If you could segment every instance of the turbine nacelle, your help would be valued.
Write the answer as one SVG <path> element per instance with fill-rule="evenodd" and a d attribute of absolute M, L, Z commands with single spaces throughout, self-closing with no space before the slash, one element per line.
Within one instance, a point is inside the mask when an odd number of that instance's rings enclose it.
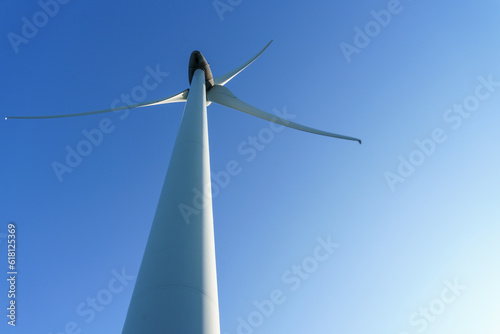
<path fill-rule="evenodd" d="M 207 91 L 215 85 L 213 76 L 210 68 L 208 63 L 200 51 L 193 51 L 190 56 L 188 72 L 189 80 L 189 84 L 191 84 L 194 73 L 197 69 L 201 69 L 205 72 L 205 76 L 206 82 L 205 81 Z"/>

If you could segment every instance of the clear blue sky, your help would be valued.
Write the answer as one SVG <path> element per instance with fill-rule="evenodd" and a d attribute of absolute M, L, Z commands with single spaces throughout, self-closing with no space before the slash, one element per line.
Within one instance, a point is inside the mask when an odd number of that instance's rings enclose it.
<path fill-rule="evenodd" d="M 213 199 L 222 333 L 353 333 L 395 334 L 432 333 L 494 333 L 500 326 L 496 310 L 500 309 L 499 268 L 500 131 L 500 30 L 498 1 L 459 2 L 414 0 L 345 2 L 219 1 L 232 9 L 218 13 L 212 1 L 158 1 L 140 2 L 64 1 L 56 7 L 48 0 L 44 11 L 38 2 L 4 4 L 0 19 L 1 35 L 0 210 L 0 328 L 2 333 L 120 333 L 147 237 L 183 110 L 182 103 L 141 109 L 125 114 L 114 113 L 67 119 L 2 121 L 4 115 L 42 115 L 81 112 L 107 108 L 127 95 L 135 102 L 162 98 L 188 87 L 187 68 L 190 53 L 197 48 L 207 58 L 216 77 L 244 62 L 273 38 L 274 42 L 258 60 L 227 85 L 239 98 L 270 112 L 275 108 L 295 116 L 294 121 L 329 131 L 363 138 L 363 144 L 317 136 L 289 129 L 276 133 L 253 158 L 238 151 L 240 145 L 249 145 L 247 137 L 268 133 L 269 123 L 217 105 L 208 107 L 212 172 L 222 171 L 229 160 L 237 160 L 243 169 Z M 7 325 L 7 223 L 17 223 L 17 328 Z M 85 132 L 98 128 L 108 121 L 108 131 L 97 145 L 85 146 Z M 270 297 L 281 292 L 281 301 L 262 314 L 254 304 Z M 79 149 L 90 153 L 67 165 L 67 151 Z M 55 161 L 72 169 L 58 176 L 53 167 Z M 335 243 L 338 248 L 318 249 L 318 239 Z"/>

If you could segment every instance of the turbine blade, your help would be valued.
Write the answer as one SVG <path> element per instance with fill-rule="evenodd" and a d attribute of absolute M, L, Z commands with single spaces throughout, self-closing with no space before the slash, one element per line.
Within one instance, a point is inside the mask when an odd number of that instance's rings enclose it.
<path fill-rule="evenodd" d="M 71 117 L 89 115 L 104 113 L 123 110 L 156 105 L 178 102 L 182 102 L 187 100 L 189 89 L 187 89 L 179 93 L 165 98 L 164 98 L 146 102 L 135 104 L 119 107 L 107 109 L 88 112 L 68 114 L 57 115 L 41 116 L 9 116 L 5 117 L 5 120 L 10 119 L 37 119 L 56 118 Z"/>
<path fill-rule="evenodd" d="M 225 74 L 214 79 L 215 85 L 219 85 L 223 86 L 238 74 L 242 71 L 259 57 L 267 48 L 273 41 L 272 39 L 262 50 L 249 60 L 245 63 L 233 70 Z"/>
<path fill-rule="evenodd" d="M 342 135 L 328 132 L 305 126 L 279 117 L 254 107 L 240 100 L 227 88 L 223 86 L 214 86 L 207 94 L 207 99 L 212 102 L 234 109 L 238 110 L 263 119 L 269 121 L 295 129 L 320 135 L 343 139 L 355 141 L 359 142 L 361 145 L 361 140 L 357 138 Z"/>

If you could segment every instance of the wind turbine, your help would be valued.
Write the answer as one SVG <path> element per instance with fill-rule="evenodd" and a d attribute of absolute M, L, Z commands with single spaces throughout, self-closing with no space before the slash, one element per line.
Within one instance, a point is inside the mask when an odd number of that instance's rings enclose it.
<path fill-rule="evenodd" d="M 260 52 L 239 67 L 214 79 L 208 63 L 199 51 L 193 51 L 190 57 L 188 71 L 190 88 L 179 93 L 162 99 L 127 106 L 89 112 L 49 116 L 10 116 L 5 118 L 26 119 L 55 118 L 88 115 L 177 102 L 186 102 L 184 112 L 155 214 L 124 325 L 122 334 L 159 333 L 220 334 L 212 205 L 207 118 L 206 108 L 212 102 L 288 127 L 320 135 L 361 142 L 360 139 L 319 130 L 286 120 L 254 107 L 238 99 L 225 85 L 260 56 L 272 42 L 271 40 Z M 193 204 L 197 208 L 188 210 L 185 208 Z"/>

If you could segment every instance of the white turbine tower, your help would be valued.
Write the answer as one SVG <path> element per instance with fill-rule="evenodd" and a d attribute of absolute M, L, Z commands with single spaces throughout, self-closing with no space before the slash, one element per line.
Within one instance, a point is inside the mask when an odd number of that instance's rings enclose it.
<path fill-rule="evenodd" d="M 172 96 L 163 99 L 116 108 L 82 113 L 48 116 L 15 116 L 6 118 L 30 119 L 68 117 L 102 113 L 147 106 L 186 101 L 184 112 L 157 207 L 123 329 L 124 334 L 154 333 L 191 334 L 220 334 L 211 189 L 207 116 L 206 107 L 212 102 L 229 107 L 272 122 L 296 129 L 321 135 L 361 142 L 359 139 L 318 130 L 283 119 L 254 107 L 240 100 L 223 86 L 260 56 L 269 45 L 271 41 L 256 55 L 239 67 L 221 76 L 214 79 L 207 61 L 199 51 L 192 52 L 189 62 L 189 76 L 190 88 Z M 195 192 L 202 193 L 196 200 L 203 200 L 193 209 L 186 211 L 186 206 L 191 205 L 195 199 Z"/>

